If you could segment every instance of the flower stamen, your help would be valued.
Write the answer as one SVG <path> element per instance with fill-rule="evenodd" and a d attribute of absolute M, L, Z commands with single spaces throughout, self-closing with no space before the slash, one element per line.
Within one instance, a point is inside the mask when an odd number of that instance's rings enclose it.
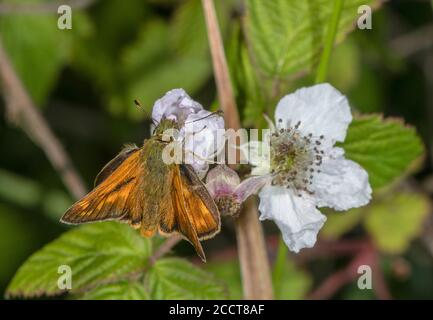
<path fill-rule="evenodd" d="M 325 152 L 319 148 L 325 138 L 323 135 L 316 137 L 311 133 L 303 135 L 299 129 L 301 123 L 299 120 L 293 127 L 283 128 L 271 135 L 270 143 L 271 147 L 271 172 L 273 176 L 272 184 L 286 187 L 294 190 L 298 196 L 302 196 L 302 191 L 311 194 L 315 193 L 310 190 L 315 173 L 321 172 L 318 168 L 322 165 L 322 156 Z"/>

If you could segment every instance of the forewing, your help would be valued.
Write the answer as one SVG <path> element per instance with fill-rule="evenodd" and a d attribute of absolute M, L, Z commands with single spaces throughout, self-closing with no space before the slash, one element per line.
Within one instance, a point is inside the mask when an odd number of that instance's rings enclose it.
<path fill-rule="evenodd" d="M 136 150 L 123 159 L 112 172 L 108 175 L 89 193 L 67 210 L 60 221 L 73 224 L 76 224 L 96 221 L 111 220 L 119 220 L 128 222 L 134 227 L 139 227 L 141 222 L 141 217 L 143 212 L 140 195 L 145 174 L 141 159 L 141 152 Z"/>
<path fill-rule="evenodd" d="M 141 149 L 134 145 L 126 145 L 117 156 L 107 163 L 95 178 L 94 187 L 98 185 L 111 175 L 122 163 L 134 153 L 139 151 Z"/>

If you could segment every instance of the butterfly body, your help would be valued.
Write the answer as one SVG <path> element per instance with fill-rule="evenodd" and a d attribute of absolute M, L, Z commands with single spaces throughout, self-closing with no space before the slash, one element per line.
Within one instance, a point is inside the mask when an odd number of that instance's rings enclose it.
<path fill-rule="evenodd" d="M 61 221 L 74 224 L 98 221 L 115 220 L 129 223 L 134 229 L 140 229 L 142 236 L 151 236 L 158 232 L 163 235 L 178 233 L 191 243 L 200 257 L 205 261 L 205 256 L 200 241 L 211 237 L 218 233 L 220 228 L 220 216 L 217 208 L 206 188 L 189 165 L 172 163 L 167 164 L 162 160 L 164 149 L 171 141 L 164 141 L 162 134 L 167 129 L 177 129 L 177 124 L 173 121 L 166 119 L 160 122 L 151 138 L 144 141 L 142 149 L 135 146 L 127 146 L 112 160 L 104 167 L 95 180 L 95 188 L 88 194 L 72 206 L 63 216 Z"/>

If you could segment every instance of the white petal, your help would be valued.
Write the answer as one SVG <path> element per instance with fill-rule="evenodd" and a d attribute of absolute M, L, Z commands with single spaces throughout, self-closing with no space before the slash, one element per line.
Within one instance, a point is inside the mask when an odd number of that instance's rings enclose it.
<path fill-rule="evenodd" d="M 185 121 L 189 114 L 198 112 L 204 108 L 197 102 L 191 99 L 189 95 L 182 89 L 174 89 L 169 91 L 162 97 L 155 102 L 152 111 L 152 117 L 155 121 L 160 122 L 162 118 L 166 118 L 170 119 L 175 120 L 182 125 Z"/>
<path fill-rule="evenodd" d="M 240 149 L 243 154 L 243 157 L 247 159 L 249 164 L 253 166 L 251 173 L 253 175 L 264 175 L 269 174 L 270 170 L 270 147 L 269 143 L 261 141 L 257 141 L 253 140 L 240 146 Z"/>
<path fill-rule="evenodd" d="M 272 178 L 270 175 L 261 175 L 259 176 L 253 176 L 246 179 L 241 182 L 236 188 L 234 192 L 237 198 L 240 203 L 244 202 L 248 197 L 254 194 L 255 194 L 263 187 L 267 184 L 271 182 Z"/>
<path fill-rule="evenodd" d="M 259 210 L 261 213 L 260 220 L 270 219 L 274 221 L 278 226 L 282 233 L 283 239 L 291 251 L 298 252 L 303 248 L 309 248 L 315 245 L 318 232 L 322 227 L 326 219 L 315 206 L 314 201 L 306 195 L 301 197 L 296 196 L 290 189 L 272 186 L 268 186 L 263 188 L 259 194 L 260 199 Z"/>
<path fill-rule="evenodd" d="M 285 128 L 296 125 L 299 122 L 301 122 L 299 129 L 303 134 L 307 134 L 311 133 L 317 137 L 324 135 L 326 140 L 332 145 L 337 141 L 344 141 L 348 126 L 352 119 L 350 108 L 346 97 L 329 84 L 325 83 L 306 88 L 302 88 L 291 94 L 287 95 L 281 99 L 276 108 L 275 117 L 278 128 Z"/>
<path fill-rule="evenodd" d="M 185 126 L 181 130 L 181 136 L 184 137 L 184 146 L 186 153 L 185 162 L 192 165 L 198 172 L 206 172 L 209 164 L 216 155 L 221 151 L 222 151 L 225 143 L 224 130 L 224 121 L 222 117 L 218 116 L 209 116 L 212 113 L 204 109 L 198 112 L 189 114 L 185 122 Z"/>
<path fill-rule="evenodd" d="M 360 165 L 350 160 L 345 159 L 343 149 L 339 148 L 333 148 L 331 154 L 324 157 L 320 169 L 320 173 L 316 173 L 313 178 L 312 189 L 316 198 L 318 207 L 330 207 L 339 210 L 346 210 L 366 205 L 371 199 L 372 190 L 369 183 L 368 174 Z"/>

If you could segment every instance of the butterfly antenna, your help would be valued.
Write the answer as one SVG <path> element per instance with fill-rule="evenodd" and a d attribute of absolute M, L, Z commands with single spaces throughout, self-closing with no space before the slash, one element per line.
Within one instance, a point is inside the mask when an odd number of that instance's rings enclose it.
<path fill-rule="evenodd" d="M 147 112 L 146 108 L 144 108 L 140 101 L 138 99 L 134 99 L 134 104 L 148 116 L 151 118 L 152 123 L 156 126 L 159 124 L 155 119 L 153 119 L 151 115 Z"/>
<path fill-rule="evenodd" d="M 139 100 L 138 99 L 134 99 L 134 104 L 140 109 L 144 112 L 146 112 L 146 111 Z"/>
<path fill-rule="evenodd" d="M 221 116 L 223 115 L 223 111 L 222 110 L 218 110 L 214 112 L 213 112 L 208 115 L 201 118 L 186 122 L 184 123 L 187 124 L 192 123 L 206 119 L 212 117 L 217 116 Z"/>

